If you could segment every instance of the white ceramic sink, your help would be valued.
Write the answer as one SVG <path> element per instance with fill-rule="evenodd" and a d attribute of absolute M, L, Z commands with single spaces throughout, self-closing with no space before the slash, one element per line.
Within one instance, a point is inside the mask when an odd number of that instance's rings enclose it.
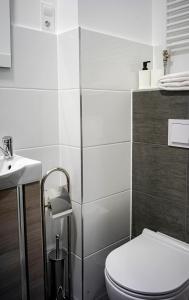
<path fill-rule="evenodd" d="M 41 162 L 23 157 L 15 155 L 11 158 L 7 159 L 2 156 L 0 156 L 0 189 L 10 188 L 11 187 L 16 186 L 20 184 L 25 184 L 37 181 L 39 181 L 41 178 L 42 169 Z"/>

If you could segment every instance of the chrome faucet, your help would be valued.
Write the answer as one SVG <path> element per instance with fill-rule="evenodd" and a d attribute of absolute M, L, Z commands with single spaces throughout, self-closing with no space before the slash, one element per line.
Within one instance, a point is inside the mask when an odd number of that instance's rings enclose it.
<path fill-rule="evenodd" d="M 0 147 L 0 149 L 3 153 L 5 158 L 8 159 L 12 158 L 13 156 L 13 140 L 11 136 L 4 136 L 2 139 L 3 147 Z"/>

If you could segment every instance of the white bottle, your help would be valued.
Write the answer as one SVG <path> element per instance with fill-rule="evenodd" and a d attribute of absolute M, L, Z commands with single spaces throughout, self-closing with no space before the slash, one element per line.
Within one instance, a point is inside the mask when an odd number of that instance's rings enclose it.
<path fill-rule="evenodd" d="M 150 63 L 150 61 L 147 61 L 143 62 L 143 68 L 140 72 L 139 70 L 139 89 L 149 89 L 151 86 L 151 72 L 152 71 L 148 70 L 148 63 Z"/>

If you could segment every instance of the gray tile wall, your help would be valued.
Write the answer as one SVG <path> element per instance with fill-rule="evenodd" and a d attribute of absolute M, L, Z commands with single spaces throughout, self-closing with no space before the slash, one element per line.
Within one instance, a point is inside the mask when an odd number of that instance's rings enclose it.
<path fill-rule="evenodd" d="M 148 228 L 156 231 L 160 231 L 173 237 L 189 242 L 189 150 L 185 149 L 168 147 L 168 119 L 189 119 L 189 92 L 140 91 L 142 92 L 134 92 L 133 97 L 133 221 L 132 235 L 136 236 L 142 232 L 143 228 Z"/>

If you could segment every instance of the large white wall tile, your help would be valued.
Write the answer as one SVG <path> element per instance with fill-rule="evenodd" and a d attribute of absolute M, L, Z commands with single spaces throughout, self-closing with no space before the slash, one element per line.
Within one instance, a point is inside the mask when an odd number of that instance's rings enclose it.
<path fill-rule="evenodd" d="M 82 209 L 81 205 L 73 201 L 72 202 L 73 215 L 72 220 L 72 252 L 74 253 L 81 258 L 82 256 L 82 232 L 81 215 L 81 211 Z"/>
<path fill-rule="evenodd" d="M 69 145 L 73 146 L 80 147 L 81 142 L 80 117 L 80 90 L 78 89 L 73 89 L 71 90 L 63 90 L 59 91 L 59 122 L 60 140 L 60 144 Z"/>
<path fill-rule="evenodd" d="M 126 90 L 134 88 L 138 88 L 138 72 L 142 67 L 142 62 L 146 60 L 152 60 L 153 54 L 153 50 L 152 46 L 147 45 L 124 39 L 92 31 L 81 29 L 81 82 L 82 88 Z"/>
<path fill-rule="evenodd" d="M 60 166 L 66 169 L 68 172 L 70 176 L 71 199 L 76 202 L 81 203 L 81 150 L 82 149 L 73 147 L 60 145 Z"/>
<path fill-rule="evenodd" d="M 72 255 L 72 284 L 73 300 L 82 300 L 82 262 L 80 258 L 75 255 Z"/>
<path fill-rule="evenodd" d="M 58 85 L 57 62 L 57 39 L 56 35 L 48 33 L 19 26 L 12 26 L 12 66 L 10 69 L 0 68 L 0 86 L 5 87 L 30 88 L 47 89 L 56 89 Z"/>
<path fill-rule="evenodd" d="M 40 10 L 41 1 L 37 0 L 27 1 L 29 0 L 10 0 L 11 8 L 11 19 L 14 24 L 16 24 L 28 27 L 40 29 L 41 25 Z M 57 1 L 59 0 L 45 0 L 44 2 L 54 5 L 55 11 L 57 7 Z"/>
<path fill-rule="evenodd" d="M 102 296 L 106 294 L 105 281 L 104 273 L 105 263 L 106 258 L 108 254 L 116 248 L 127 242 L 130 239 L 124 239 L 88 257 L 84 259 L 84 300 L 88 300 L 101 299 Z"/>
<path fill-rule="evenodd" d="M 79 0 L 79 25 L 82 27 L 89 28 L 98 31 L 125 37 L 129 39 L 135 40 L 140 42 L 147 43 L 151 44 L 152 40 L 152 0 L 144 0 L 140 1 L 136 0 L 97 0 L 93 1 L 85 0 Z M 160 0 L 156 0 L 154 1 L 159 2 Z"/>
<path fill-rule="evenodd" d="M 0 136 L 9 135 L 13 136 L 14 142 L 14 146 L 16 149 L 52 145 L 57 145 L 59 136 L 58 135 L 58 96 L 56 91 L 39 90 L 13 89 L 4 89 L 0 88 L 0 124 L 1 122 L 0 131 Z"/>
<path fill-rule="evenodd" d="M 88 90 L 82 90 L 82 106 L 83 128 L 83 146 L 92 146 L 111 143 L 122 142 L 131 140 L 131 92 L 124 92 Z"/>
<path fill-rule="evenodd" d="M 79 88 L 80 75 L 79 72 L 79 30 L 77 27 L 76 29 L 68 31 L 63 33 L 58 36 L 58 65 L 59 85 L 59 89 L 66 89 Z"/>
<path fill-rule="evenodd" d="M 118 194 L 95 201 L 83 205 L 83 214 L 84 246 L 84 255 L 87 256 L 116 242 L 130 235 L 130 191 L 126 191 Z"/>
<path fill-rule="evenodd" d="M 78 0 L 58 0 L 58 7 L 57 14 L 58 12 L 57 18 L 58 16 L 58 22 L 57 26 L 58 32 L 63 32 L 72 28 L 74 28 L 78 26 Z"/>
<path fill-rule="evenodd" d="M 47 173 L 46 172 L 53 168 L 57 167 L 59 164 L 59 146 L 57 145 L 56 146 L 52 146 L 33 148 L 20 150 L 16 150 L 15 153 L 18 155 L 22 156 L 36 160 L 38 160 L 42 162 L 42 171 L 43 175 Z M 47 187 L 58 186 L 59 186 L 60 182 L 60 179 L 59 174 L 55 174 L 55 175 L 50 176 L 47 182 Z"/>
<path fill-rule="evenodd" d="M 83 153 L 83 180 L 84 202 L 89 202 L 116 193 L 129 189 L 130 189 L 130 159 L 131 161 L 130 152 L 130 142 L 125 143 L 121 143 L 108 145 L 104 146 L 84 148 Z"/>

